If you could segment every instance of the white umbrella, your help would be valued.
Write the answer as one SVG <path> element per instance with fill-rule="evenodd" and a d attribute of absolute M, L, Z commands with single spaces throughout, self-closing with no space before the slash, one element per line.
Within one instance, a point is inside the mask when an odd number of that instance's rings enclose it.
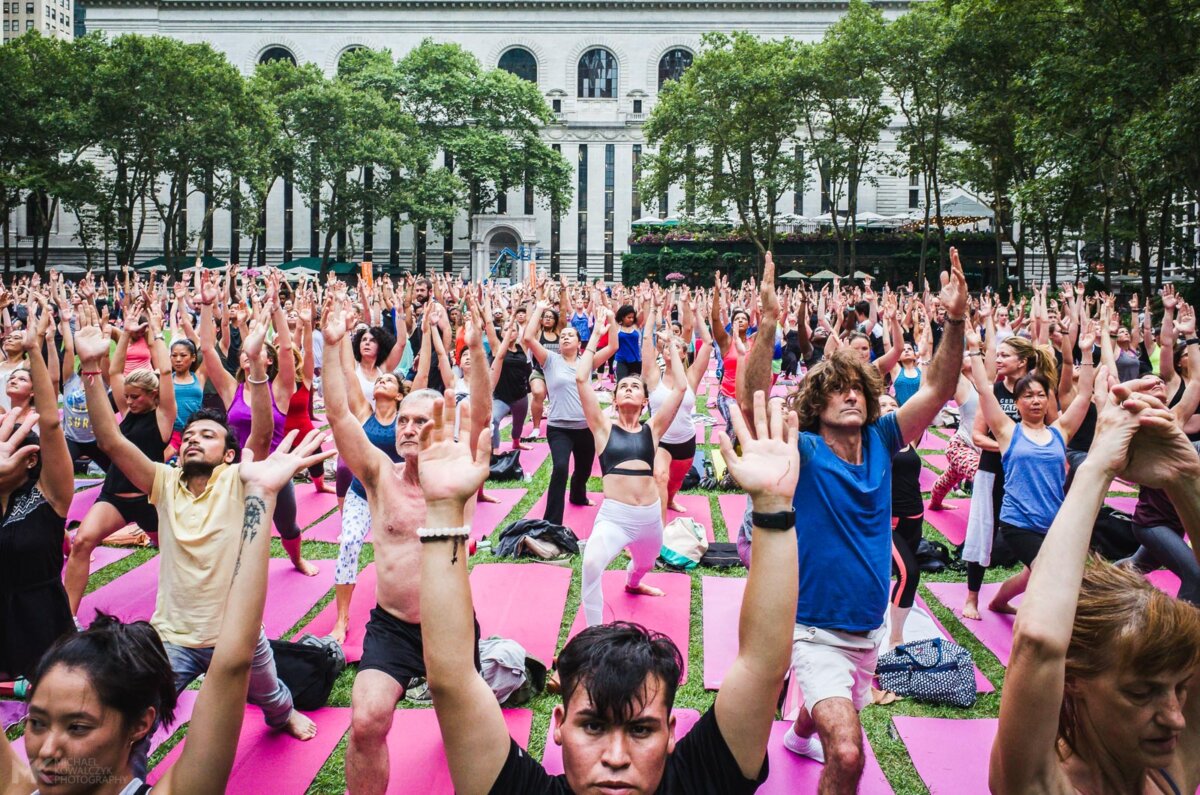
<path fill-rule="evenodd" d="M 874 212 L 868 211 L 864 211 L 856 213 L 856 223 L 867 223 L 885 220 L 884 216 Z"/>
<path fill-rule="evenodd" d="M 812 219 L 815 222 L 822 225 L 833 225 L 833 217 L 831 213 L 825 213 Z"/>
<path fill-rule="evenodd" d="M 662 220 L 656 216 L 646 216 L 633 221 L 631 225 L 658 225 L 662 223 Z"/>

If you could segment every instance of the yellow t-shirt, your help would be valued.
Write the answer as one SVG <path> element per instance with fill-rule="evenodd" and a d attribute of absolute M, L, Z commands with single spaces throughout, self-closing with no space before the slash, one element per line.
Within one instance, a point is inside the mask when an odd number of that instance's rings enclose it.
<path fill-rule="evenodd" d="M 181 469 L 155 463 L 155 480 L 148 500 L 158 509 L 161 564 L 155 611 L 151 622 L 163 641 L 190 648 L 211 648 L 216 644 L 239 550 L 245 498 L 238 465 L 219 465 L 214 471 L 204 492 L 197 498 L 184 486 Z"/>

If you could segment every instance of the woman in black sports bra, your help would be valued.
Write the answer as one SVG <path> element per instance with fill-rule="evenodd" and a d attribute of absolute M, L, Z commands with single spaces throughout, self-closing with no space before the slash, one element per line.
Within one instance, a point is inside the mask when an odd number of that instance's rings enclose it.
<path fill-rule="evenodd" d="M 626 588 L 627 592 L 655 596 L 663 595 L 660 590 L 642 583 L 642 578 L 652 568 L 661 548 L 663 531 L 660 485 L 655 479 L 654 464 L 659 440 L 671 425 L 686 392 L 687 378 L 682 362 L 684 347 L 678 338 L 671 338 L 663 354 L 670 368 L 674 385 L 660 410 L 645 425 L 639 420 L 649 402 L 645 383 L 639 375 L 629 375 L 617 382 L 613 395 L 616 419 L 606 416 L 590 383 L 591 366 L 599 334 L 593 334 L 577 368 L 576 382 L 584 413 L 598 449 L 605 497 L 586 545 L 583 562 L 581 599 L 588 627 L 603 623 L 602 573 L 623 549 L 629 549 L 631 560 Z"/>
<path fill-rule="evenodd" d="M 1040 554 L 1054 565 L 1034 567 L 1014 628 L 1012 654 L 1001 703 L 998 734 L 991 753 L 989 787 L 997 795 L 1112 793 L 1179 795 L 1195 793 L 1200 782 L 1200 702 L 1194 687 L 1200 672 L 1200 611 L 1154 587 L 1135 570 L 1089 559 L 1089 545 L 1096 517 L 1114 476 L 1166 491 L 1195 546 L 1200 546 L 1200 457 L 1182 432 L 1177 416 L 1165 408 L 1149 378 L 1118 386 L 1104 368 L 1095 389 L 1099 411 L 1093 443 L 1045 539 Z"/>

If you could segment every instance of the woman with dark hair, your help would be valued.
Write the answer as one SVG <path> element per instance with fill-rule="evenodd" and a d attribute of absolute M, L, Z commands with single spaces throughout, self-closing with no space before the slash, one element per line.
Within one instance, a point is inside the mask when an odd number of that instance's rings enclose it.
<path fill-rule="evenodd" d="M 254 653 L 259 640 L 266 591 L 270 536 L 265 517 L 273 511 L 275 495 L 299 470 L 330 454 L 319 452 L 322 436 L 312 435 L 293 452 L 290 437 L 267 459 L 256 463 L 249 454 L 238 469 L 247 497 L 237 565 L 232 579 L 215 648 L 190 721 L 187 741 L 180 756 L 151 789 L 135 773 L 138 752 L 157 724 L 173 724 L 177 702 L 173 671 L 162 641 L 148 622 L 125 624 L 102 614 L 88 630 L 60 640 L 44 655 L 30 678 L 29 712 L 24 739 L 28 763 L 21 759 L 0 731 L 0 795 L 23 795 L 63 791 L 91 795 L 145 795 L 149 793 L 224 794 L 237 750 Z M 27 448 L 22 456 L 0 457 L 6 470 L 14 460 L 20 468 L 30 456 Z M 65 464 L 66 450 L 59 437 Z"/>
<path fill-rule="evenodd" d="M 522 441 L 532 441 L 538 438 L 546 398 L 548 394 L 546 380 L 540 364 L 536 360 L 532 362 L 532 371 L 529 377 L 530 407 L 532 430 Z M 538 329 L 540 346 L 547 351 L 559 353 L 559 331 L 563 328 L 564 324 L 559 311 L 547 306 L 541 313 L 541 321 Z M 514 437 L 519 439 L 521 428 L 514 426 Z"/>
<path fill-rule="evenodd" d="M 196 335 L 191 320 L 191 316 L 184 303 L 184 283 L 180 281 L 175 284 L 175 301 L 171 308 L 171 342 L 169 350 L 171 371 L 171 383 L 174 390 L 176 405 L 176 417 L 170 442 L 164 455 L 166 461 L 174 458 L 180 447 L 182 431 L 193 413 L 202 407 L 208 378 L 206 374 L 197 372 L 200 362 Z"/>
<path fill-rule="evenodd" d="M 730 416 L 731 408 L 736 409 L 736 378 L 739 362 L 749 349 L 747 334 L 751 315 L 745 310 L 738 308 L 733 310 L 729 319 L 730 328 L 727 333 L 721 305 L 722 286 L 719 272 L 713 292 L 710 316 L 710 327 L 720 358 L 721 375 L 717 400 L 717 408 L 725 422 L 727 432 L 733 428 Z"/>
<path fill-rule="evenodd" d="M 200 333 L 204 366 L 227 411 L 228 424 L 233 428 L 243 448 L 250 436 L 252 412 L 245 381 L 249 376 L 249 356 L 241 350 L 237 377 L 232 376 L 221 364 L 216 347 L 216 330 L 213 317 L 213 304 L 217 298 L 217 286 L 206 272 L 202 278 L 200 298 L 201 308 Z M 253 325 L 269 324 L 273 316 L 275 328 L 283 331 L 275 336 L 279 347 L 264 343 L 274 425 L 270 449 L 277 448 L 285 436 L 286 415 L 278 406 L 289 405 L 296 383 L 295 363 L 290 336 L 286 332 L 286 319 L 278 300 L 279 277 L 274 273 L 267 280 L 266 292 L 254 311 Z M 289 483 L 277 495 L 273 518 L 274 524 L 281 537 L 282 545 L 297 570 L 308 576 L 315 576 L 320 570 L 301 556 L 301 529 L 296 522 L 297 508 L 293 484 Z"/>
<path fill-rule="evenodd" d="M 1095 372 L 1090 357 L 1084 357 L 1078 389 L 1071 403 L 1053 423 L 1046 423 L 1053 389 L 1052 381 L 1040 371 L 1029 372 L 1017 381 L 1012 390 L 1018 421 L 1010 418 L 992 389 L 984 364 L 978 354 L 980 337 L 972 331 L 967 334 L 968 355 L 972 358 L 972 376 L 980 396 L 979 413 L 996 439 L 1003 467 L 1005 486 L 997 530 L 1024 567 L 1023 571 L 1005 582 L 988 607 L 993 611 L 1015 613 L 1010 601 L 1025 590 L 1031 569 L 1049 529 L 1064 500 L 1067 465 L 1066 444 L 1082 424 L 1092 397 Z M 1097 334 L 1089 328 L 1081 334 L 1081 349 L 1090 350 Z"/>
<path fill-rule="evenodd" d="M 1103 370 L 1095 388 L 1100 406 L 1093 443 L 1045 539 L 1042 552 L 1054 565 L 1035 568 L 1014 627 L 1012 653 L 1001 703 L 998 734 L 991 753 L 989 787 L 997 795 L 1038 795 L 1054 793 L 1194 793 L 1200 783 L 1200 700 L 1192 693 L 1200 665 L 1200 612 L 1157 589 L 1138 574 L 1088 557 L 1095 520 L 1114 476 L 1164 491 L 1176 507 L 1194 547 L 1200 547 L 1200 458 L 1179 427 L 1178 418 L 1148 391 L 1155 387 L 1146 379 L 1119 385 Z"/>
<path fill-rule="evenodd" d="M 355 373 L 359 385 L 364 396 L 369 402 L 373 401 L 374 383 L 381 374 L 393 372 L 400 361 L 407 339 L 406 330 L 402 320 L 397 318 L 399 338 L 380 326 L 360 327 L 351 337 L 351 349 L 356 362 Z"/>
<path fill-rule="evenodd" d="M 631 375 L 640 375 L 642 371 L 641 338 L 641 330 L 637 327 L 638 313 L 633 305 L 627 304 L 618 308 L 615 316 L 617 340 L 617 350 L 613 357 L 616 369 L 615 377 L 618 382 Z"/>
<path fill-rule="evenodd" d="M 295 300 L 296 327 L 294 336 L 293 353 L 296 375 L 296 388 L 289 402 L 284 425 L 285 432 L 296 431 L 301 438 L 314 430 L 312 414 L 312 392 L 315 375 L 314 340 L 313 328 L 314 320 L 313 296 L 300 293 Z M 308 473 L 317 493 L 331 493 L 335 490 L 330 488 L 324 482 L 324 462 L 310 468 Z"/>
<path fill-rule="evenodd" d="M 161 317 L 156 304 L 151 306 L 146 321 L 142 321 L 143 304 L 140 299 L 134 306 L 119 339 L 109 370 L 109 385 L 114 406 L 123 416 L 120 426 L 122 434 L 129 439 L 151 460 L 163 462 L 177 414 L 174 391 L 168 379 L 171 373 L 161 330 Z M 110 464 L 98 498 L 88 511 L 72 542 L 64 577 L 72 614 L 77 613 L 89 579 L 90 560 L 95 548 L 106 538 L 128 524 L 134 523 L 157 543 L 158 515 L 148 498 L 115 464 Z M 149 331 L 152 369 L 138 369 L 126 373 L 125 354 L 132 334 Z M 93 378 L 100 373 L 80 371 L 83 378 Z"/>
<path fill-rule="evenodd" d="M 0 681 L 31 674 L 39 659 L 58 637 L 74 630 L 69 602 L 60 578 L 66 518 L 74 492 L 73 468 L 58 413 L 56 393 L 40 349 L 41 339 L 34 330 L 35 307 L 30 305 L 30 326 L 21 341 L 22 354 L 27 354 L 33 386 L 34 411 L 26 412 L 20 419 L 10 411 L 0 421 Z M 0 782 L 7 784 L 13 778 L 0 774 Z M 37 436 L 29 435 L 35 424 L 39 427 Z"/>

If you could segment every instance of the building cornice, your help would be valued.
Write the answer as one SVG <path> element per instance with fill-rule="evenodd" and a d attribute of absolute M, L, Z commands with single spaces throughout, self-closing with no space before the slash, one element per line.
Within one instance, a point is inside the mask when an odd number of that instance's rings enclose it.
<path fill-rule="evenodd" d="M 469 10 L 579 10 L 583 9 L 700 11 L 720 10 L 739 11 L 751 10 L 768 11 L 826 10 L 843 11 L 849 7 L 851 0 L 87 0 L 86 5 L 93 8 L 110 7 L 156 7 L 161 9 L 234 8 L 383 8 L 402 10 L 444 9 Z M 922 0 L 868 0 L 872 6 L 882 9 L 905 9 Z"/>

